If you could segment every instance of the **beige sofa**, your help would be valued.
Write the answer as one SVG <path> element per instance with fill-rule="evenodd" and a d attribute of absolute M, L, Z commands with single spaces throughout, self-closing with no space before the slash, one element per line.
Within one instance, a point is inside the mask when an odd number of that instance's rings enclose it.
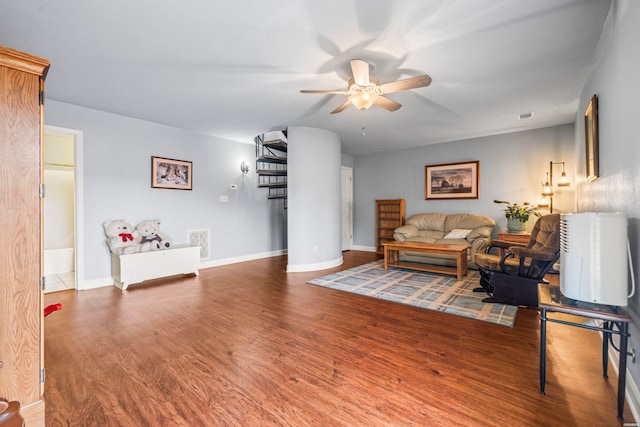
<path fill-rule="evenodd" d="M 490 242 L 492 233 L 495 223 L 493 219 L 483 215 L 469 214 L 422 213 L 414 215 L 407 219 L 404 225 L 394 230 L 394 237 L 396 241 L 403 241 L 465 245 L 469 247 L 468 264 L 469 268 L 477 269 L 475 262 L 475 254 L 484 253 L 487 246 Z M 417 262 L 429 264 L 442 265 L 455 267 L 455 260 L 453 256 L 400 251 L 399 256 L 401 261 Z"/>

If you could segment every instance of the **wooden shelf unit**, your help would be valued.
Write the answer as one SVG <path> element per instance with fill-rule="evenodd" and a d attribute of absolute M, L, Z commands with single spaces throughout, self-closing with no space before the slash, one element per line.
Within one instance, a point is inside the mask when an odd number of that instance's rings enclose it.
<path fill-rule="evenodd" d="M 45 426 L 44 371 L 43 292 L 41 286 L 44 280 L 42 259 L 43 237 L 42 223 L 44 204 L 42 162 L 42 136 L 44 132 L 44 82 L 50 64 L 48 60 L 0 46 L 0 156 L 2 160 L 0 186 L 0 222 L 4 237 L 0 242 L 0 397 L 19 402 L 21 407 L 20 413 L 27 426 L 36 427 Z"/>
<path fill-rule="evenodd" d="M 387 199 L 385 200 L 376 200 L 376 252 L 379 254 L 383 254 L 384 250 L 383 243 L 387 242 L 394 241 L 394 230 L 404 224 L 405 216 L 405 199 Z"/>

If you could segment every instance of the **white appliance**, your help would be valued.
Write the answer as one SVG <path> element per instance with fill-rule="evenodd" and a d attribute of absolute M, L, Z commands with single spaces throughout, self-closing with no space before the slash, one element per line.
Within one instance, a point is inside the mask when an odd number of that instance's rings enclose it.
<path fill-rule="evenodd" d="M 627 234 L 627 217 L 623 213 L 595 212 L 561 214 L 560 233 L 560 289 L 562 294 L 568 298 L 586 302 L 617 306 L 627 306 L 628 293 Z"/>

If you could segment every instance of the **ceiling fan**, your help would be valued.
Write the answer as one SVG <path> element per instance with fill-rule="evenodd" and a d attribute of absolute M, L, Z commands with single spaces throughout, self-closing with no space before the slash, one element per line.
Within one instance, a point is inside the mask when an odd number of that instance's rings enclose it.
<path fill-rule="evenodd" d="M 330 113 L 332 114 L 339 113 L 351 105 L 361 110 L 365 110 L 374 105 L 381 107 L 389 111 L 396 111 L 403 105 L 384 96 L 386 94 L 428 86 L 432 80 L 428 75 L 422 75 L 389 83 L 381 84 L 374 80 L 370 79 L 369 70 L 370 70 L 369 63 L 363 60 L 353 58 L 350 62 L 353 77 L 349 80 L 347 90 L 301 90 L 300 93 L 323 94 L 339 94 L 348 96 L 348 100 Z"/>

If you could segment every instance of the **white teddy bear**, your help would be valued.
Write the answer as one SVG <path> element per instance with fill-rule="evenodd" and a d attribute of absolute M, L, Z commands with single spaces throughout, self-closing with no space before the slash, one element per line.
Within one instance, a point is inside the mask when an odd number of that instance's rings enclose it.
<path fill-rule="evenodd" d="M 112 253 L 120 255 L 141 252 L 141 247 L 137 241 L 134 229 L 130 224 L 120 218 L 119 220 L 107 221 L 103 223 L 104 230 L 107 237 L 107 245 Z"/>
<path fill-rule="evenodd" d="M 144 221 L 137 225 L 135 231 L 137 235 L 137 241 L 141 246 L 142 251 L 166 249 L 170 248 L 172 240 L 170 237 L 159 230 L 161 220 L 155 219 Z"/>

